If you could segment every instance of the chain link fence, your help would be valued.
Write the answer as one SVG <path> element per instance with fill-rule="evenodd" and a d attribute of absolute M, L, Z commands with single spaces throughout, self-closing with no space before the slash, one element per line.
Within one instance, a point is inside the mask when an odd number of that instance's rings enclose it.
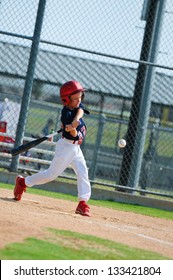
<path fill-rule="evenodd" d="M 30 1 L 8 0 L 0 0 L 0 7 L 0 143 L 0 165 L 10 170 L 18 169 L 29 174 L 48 167 L 52 159 L 56 142 L 60 136 L 54 137 L 53 141 L 47 141 L 42 144 L 15 158 L 11 158 L 10 151 L 14 145 L 18 145 L 44 135 L 44 128 L 58 130 L 60 126 L 60 115 L 62 107 L 59 95 L 59 87 L 68 80 L 78 80 L 87 90 L 84 103 L 91 115 L 84 117 L 88 129 L 87 136 L 82 146 L 89 170 L 90 179 L 92 183 L 113 187 L 117 190 L 144 195 L 151 194 L 173 198 L 173 151 L 172 147 L 173 125 L 173 58 L 172 54 L 173 42 L 173 4 L 171 0 L 130 0 L 126 1 L 118 0 L 65 0 L 61 1 L 51 0 Z M 73 171 L 69 168 L 62 174 L 66 178 L 75 178 Z M 126 139 L 127 145 L 122 150 L 117 144 L 120 138 Z"/>

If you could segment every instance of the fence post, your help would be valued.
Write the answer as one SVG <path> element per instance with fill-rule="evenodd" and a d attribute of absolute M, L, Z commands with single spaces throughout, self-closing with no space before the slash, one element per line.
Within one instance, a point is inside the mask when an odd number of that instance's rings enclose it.
<path fill-rule="evenodd" d="M 99 119 L 98 130 L 97 134 L 96 141 L 95 145 L 94 150 L 92 161 L 90 169 L 90 179 L 93 180 L 94 180 L 96 173 L 97 162 L 98 154 L 100 149 L 103 133 L 104 125 L 106 121 L 106 117 L 105 114 L 100 114 Z"/>
<path fill-rule="evenodd" d="M 151 92 L 150 88 L 152 80 L 153 71 L 151 66 L 140 64 L 138 70 L 131 111 L 127 134 L 127 145 L 125 149 L 120 174 L 119 185 L 129 186 L 135 189 L 138 185 L 142 162 L 144 143 L 146 135 L 149 113 L 151 102 Z M 159 41 L 160 29 L 162 18 L 163 12 L 163 8 L 166 0 L 160 1 L 150 0 L 145 31 L 144 36 L 140 60 L 145 61 L 154 62 L 156 58 L 157 52 L 157 46 Z"/>
<path fill-rule="evenodd" d="M 137 127 L 136 136 L 133 154 L 132 156 L 131 167 L 129 175 L 129 186 L 135 189 L 138 187 L 143 157 L 145 141 L 146 138 L 148 122 L 150 113 L 151 103 L 151 99 L 153 82 L 153 78 L 155 70 L 152 66 L 148 66 L 146 72 L 144 84 L 142 97 L 140 106 L 138 122 Z M 157 0 L 158 4 L 156 14 L 154 28 L 153 26 L 152 42 L 149 57 L 149 62 L 155 62 L 157 58 L 158 50 L 160 35 L 161 28 L 163 20 L 163 16 L 166 0 L 158 1 Z"/>
<path fill-rule="evenodd" d="M 145 190 L 146 188 L 147 190 L 148 178 L 150 178 L 150 170 L 154 164 L 157 156 L 157 143 L 159 136 L 159 119 L 157 119 L 155 124 L 152 125 L 151 132 L 150 132 L 148 148 L 147 148 L 146 152 L 143 157 L 143 161 L 141 171 L 142 169 L 141 176 L 141 189 Z M 145 195 L 144 191 L 139 194 L 144 195 Z"/>
<path fill-rule="evenodd" d="M 46 2 L 46 0 L 40 0 L 39 2 L 36 21 L 35 26 L 34 34 L 33 36 L 31 49 L 28 67 L 27 72 L 24 89 L 20 112 L 19 119 L 16 132 L 16 138 L 14 147 L 17 147 L 21 145 L 24 134 L 27 117 L 28 110 L 31 96 L 34 77 L 36 61 L 37 57 L 39 44 L 40 40 L 41 30 L 43 21 L 44 13 Z M 12 160 L 10 170 L 13 171 L 17 171 L 19 159 L 19 156 L 15 157 L 13 157 Z"/>

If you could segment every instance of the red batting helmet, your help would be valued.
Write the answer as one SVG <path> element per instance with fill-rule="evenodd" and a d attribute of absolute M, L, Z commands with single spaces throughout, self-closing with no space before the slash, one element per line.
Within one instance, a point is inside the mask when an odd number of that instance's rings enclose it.
<path fill-rule="evenodd" d="M 68 97 L 79 92 L 84 92 L 84 90 L 84 89 L 79 82 L 78 82 L 74 80 L 70 81 L 69 81 L 65 83 L 64 83 L 60 89 L 60 97 L 64 105 L 68 105 L 70 102 L 70 98 Z M 84 98 L 84 93 L 83 94 L 82 99 Z"/>

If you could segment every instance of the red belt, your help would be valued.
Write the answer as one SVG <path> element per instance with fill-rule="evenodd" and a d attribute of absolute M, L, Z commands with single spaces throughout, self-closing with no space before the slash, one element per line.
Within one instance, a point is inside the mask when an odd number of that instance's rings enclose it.
<path fill-rule="evenodd" d="M 81 145 L 82 144 L 82 140 L 71 140 L 66 138 L 62 136 L 62 137 L 66 142 L 77 145 Z"/>

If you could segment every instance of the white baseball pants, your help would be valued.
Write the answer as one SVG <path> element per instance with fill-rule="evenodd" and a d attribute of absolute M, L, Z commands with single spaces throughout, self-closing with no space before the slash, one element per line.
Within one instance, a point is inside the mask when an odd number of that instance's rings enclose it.
<path fill-rule="evenodd" d="M 59 139 L 56 145 L 55 154 L 53 159 L 48 169 L 26 177 L 25 182 L 26 186 L 31 187 L 34 185 L 39 185 L 44 184 L 51 181 L 55 179 L 60 175 L 61 175 L 64 170 L 71 165 L 75 172 L 77 176 L 77 181 L 78 197 L 79 201 L 81 200 L 88 201 L 91 195 L 91 188 L 90 183 L 88 177 L 88 171 L 84 157 L 79 144 L 72 144 L 72 141 L 70 141 L 64 138 L 60 138 L 62 139 Z"/>

